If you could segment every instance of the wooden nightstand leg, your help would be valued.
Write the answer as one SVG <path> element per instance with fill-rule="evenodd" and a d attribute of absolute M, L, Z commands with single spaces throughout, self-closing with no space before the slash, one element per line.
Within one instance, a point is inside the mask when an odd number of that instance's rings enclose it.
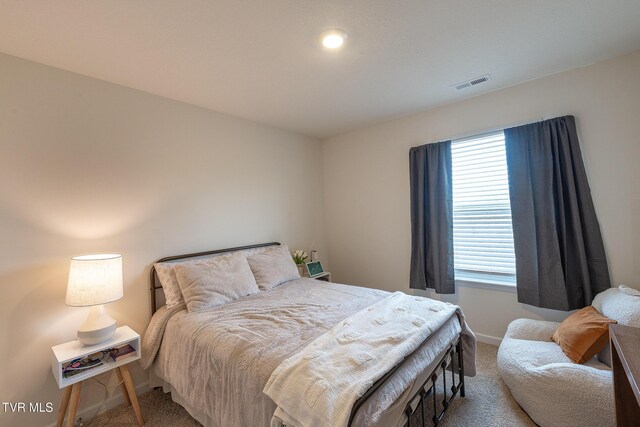
<path fill-rule="evenodd" d="M 130 398 L 136 417 L 137 421 L 140 426 L 144 425 L 144 420 L 141 411 L 132 377 L 128 368 L 126 364 L 118 368 L 122 376 Z"/>
<path fill-rule="evenodd" d="M 116 369 L 115 369 L 117 376 L 118 380 L 120 383 L 121 390 L 125 404 L 128 406 L 131 406 L 131 400 L 128 393 L 126 385 L 123 379 L 123 377 L 119 368 L 118 368 Z"/>
<path fill-rule="evenodd" d="M 81 389 L 82 382 L 79 382 L 72 385 L 71 388 L 69 407 L 69 410 L 67 416 L 67 424 L 66 422 L 67 427 L 74 427 L 76 414 L 78 409 Z"/>
<path fill-rule="evenodd" d="M 65 388 L 64 387 L 59 410 L 56 426 L 58 427 L 62 427 L 65 416 L 69 402 L 72 389 L 72 386 L 69 386 Z"/>

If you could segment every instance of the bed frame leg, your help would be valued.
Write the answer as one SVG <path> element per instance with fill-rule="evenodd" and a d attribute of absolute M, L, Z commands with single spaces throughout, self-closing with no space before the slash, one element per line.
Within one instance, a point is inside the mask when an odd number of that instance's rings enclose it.
<path fill-rule="evenodd" d="M 446 410 L 448 406 L 447 388 L 446 375 L 446 370 L 447 364 L 446 359 L 441 363 L 443 378 L 443 408 Z M 452 355 L 451 351 L 449 354 Z"/>
<path fill-rule="evenodd" d="M 421 411 L 422 425 L 424 427 L 426 427 L 426 420 L 425 403 L 425 399 L 427 395 L 427 393 L 424 388 L 424 385 L 420 390 Z"/>
<path fill-rule="evenodd" d="M 464 370 L 463 351 L 462 344 L 462 340 L 459 340 L 459 341 L 457 345 L 458 359 L 459 369 L 460 391 L 460 395 L 461 397 L 465 397 L 465 387 Z"/>
<path fill-rule="evenodd" d="M 437 392 L 436 394 L 437 386 L 437 366 L 436 369 L 432 375 L 431 380 L 432 378 L 432 383 L 431 388 L 433 396 L 433 404 L 434 414 L 432 419 L 434 427 L 438 425 L 440 420 L 438 416 L 437 399 Z"/>

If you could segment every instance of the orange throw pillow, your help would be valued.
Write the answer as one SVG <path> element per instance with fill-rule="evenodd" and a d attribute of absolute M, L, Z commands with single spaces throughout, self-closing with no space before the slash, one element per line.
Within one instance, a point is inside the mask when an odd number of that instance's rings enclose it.
<path fill-rule="evenodd" d="M 608 343 L 609 338 L 608 325 L 618 322 L 608 318 L 600 313 L 592 306 L 588 306 L 575 312 L 565 319 L 558 327 L 552 336 L 552 340 L 558 344 L 566 355 L 575 363 L 584 363 L 592 358 L 604 348 Z"/>

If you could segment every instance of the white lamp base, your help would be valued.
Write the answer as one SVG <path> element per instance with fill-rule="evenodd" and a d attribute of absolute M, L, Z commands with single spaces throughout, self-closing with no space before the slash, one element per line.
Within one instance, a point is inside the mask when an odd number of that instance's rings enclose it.
<path fill-rule="evenodd" d="M 107 314 L 102 304 L 100 305 L 92 306 L 88 316 L 84 323 L 79 327 L 77 333 L 78 341 L 84 345 L 88 346 L 98 344 L 107 341 L 114 335 L 116 328 L 116 321 Z"/>

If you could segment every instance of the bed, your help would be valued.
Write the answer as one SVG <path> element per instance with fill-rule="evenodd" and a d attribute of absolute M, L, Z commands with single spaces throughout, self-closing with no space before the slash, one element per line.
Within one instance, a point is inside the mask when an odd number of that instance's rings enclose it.
<path fill-rule="evenodd" d="M 205 426 L 285 426 L 290 420 L 276 416 L 281 408 L 262 391 L 285 359 L 301 353 L 338 324 L 389 297 L 390 293 L 379 290 L 320 281 L 308 278 L 291 280 L 272 289 L 253 294 L 202 312 L 189 313 L 183 304 L 167 308 L 156 270 L 152 267 L 150 280 L 152 319 L 143 340 L 143 367 L 150 367 L 151 386 L 163 388 L 197 420 Z M 458 309 L 398 363 L 378 376 L 349 408 L 348 426 L 393 426 L 438 425 L 456 394 L 465 395 L 464 376 L 475 376 L 475 338 L 464 321 L 462 313 Z M 249 256 L 277 247 L 280 243 L 275 242 L 164 258 L 157 263 L 168 263 L 232 253 L 240 253 Z"/>

